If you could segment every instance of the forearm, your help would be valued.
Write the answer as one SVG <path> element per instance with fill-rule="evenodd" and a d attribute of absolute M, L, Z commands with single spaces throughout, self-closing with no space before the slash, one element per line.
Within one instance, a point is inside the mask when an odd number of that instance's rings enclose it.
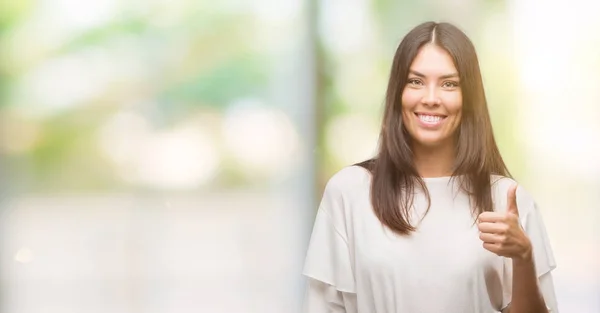
<path fill-rule="evenodd" d="M 530 254 L 523 258 L 513 259 L 513 275 L 512 298 L 510 308 L 508 312 L 513 313 L 548 313 L 548 310 L 541 292 L 538 285 L 538 281 L 533 258 Z"/>

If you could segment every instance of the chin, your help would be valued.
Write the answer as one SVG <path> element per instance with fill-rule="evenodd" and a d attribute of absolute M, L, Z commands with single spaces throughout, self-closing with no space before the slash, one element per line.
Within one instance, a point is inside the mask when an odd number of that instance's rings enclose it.
<path fill-rule="evenodd" d="M 437 141 L 415 141 L 415 143 L 421 146 L 431 148 L 433 148 L 444 145 L 442 144 L 444 143 Z"/>
<path fill-rule="evenodd" d="M 442 146 L 449 143 L 449 138 L 436 137 L 416 137 L 413 142 L 418 145 L 431 148 L 439 146 Z"/>

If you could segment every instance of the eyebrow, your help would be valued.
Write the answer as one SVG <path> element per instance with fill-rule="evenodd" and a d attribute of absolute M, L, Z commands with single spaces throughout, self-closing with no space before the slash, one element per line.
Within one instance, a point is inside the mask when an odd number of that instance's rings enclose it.
<path fill-rule="evenodd" d="M 452 74 L 448 74 L 440 76 L 440 79 L 444 79 L 456 77 L 458 77 L 460 76 L 456 73 L 450 73 Z M 425 78 L 425 75 L 419 72 L 412 70 L 409 71 L 409 72 L 414 75 L 423 78 Z"/>

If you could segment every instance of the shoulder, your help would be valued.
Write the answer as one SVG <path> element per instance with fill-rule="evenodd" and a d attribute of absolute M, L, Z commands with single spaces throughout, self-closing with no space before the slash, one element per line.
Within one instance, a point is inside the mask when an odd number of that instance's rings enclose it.
<path fill-rule="evenodd" d="M 320 207 L 335 219 L 344 219 L 349 214 L 353 204 L 368 198 L 370 187 L 370 173 L 365 169 L 361 167 L 352 165 L 344 168 L 335 173 L 328 181 L 324 190 Z"/>
<path fill-rule="evenodd" d="M 370 186 L 371 175 L 367 169 L 356 165 L 352 165 L 343 168 L 334 174 L 328 181 L 325 188 L 325 193 L 327 194 L 331 193 L 336 194 L 354 194 L 355 192 L 367 190 Z"/>
<path fill-rule="evenodd" d="M 352 209 L 356 207 L 355 204 L 368 198 L 370 182 L 370 173 L 364 168 L 357 166 L 349 166 L 340 170 L 330 177 L 326 185 L 318 210 L 321 214 L 317 214 L 317 219 L 327 219 L 340 235 L 346 240 L 348 240 L 349 227 L 352 227 L 353 213 Z"/>

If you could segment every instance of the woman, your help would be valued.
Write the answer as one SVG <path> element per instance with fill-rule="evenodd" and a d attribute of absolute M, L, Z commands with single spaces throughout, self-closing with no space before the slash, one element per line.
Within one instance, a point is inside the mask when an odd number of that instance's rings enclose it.
<path fill-rule="evenodd" d="M 374 159 L 343 169 L 334 175 L 327 184 L 315 222 L 303 273 L 309 278 L 304 312 L 417 313 L 558 312 L 551 273 L 556 265 L 540 212 L 530 195 L 511 179 L 494 140 L 476 52 L 468 37 L 452 24 L 427 22 L 414 28 L 401 42 L 395 55 L 388 86 L 378 154 Z"/>

